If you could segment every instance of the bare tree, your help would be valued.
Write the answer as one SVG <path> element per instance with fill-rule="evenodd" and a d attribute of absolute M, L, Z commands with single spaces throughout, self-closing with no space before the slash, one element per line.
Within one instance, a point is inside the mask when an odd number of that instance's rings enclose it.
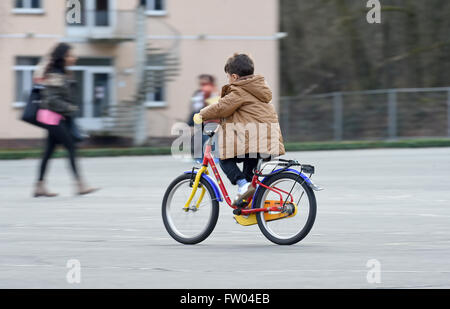
<path fill-rule="evenodd" d="M 287 95 L 300 94 L 309 89 L 319 92 L 400 87 L 424 87 L 449 86 L 450 78 L 450 14 L 450 2 L 446 0 L 382 0 L 382 24 L 369 24 L 366 19 L 367 10 L 366 1 L 342 0 L 281 0 L 281 30 L 290 34 L 281 44 L 281 66 L 282 94 Z"/>

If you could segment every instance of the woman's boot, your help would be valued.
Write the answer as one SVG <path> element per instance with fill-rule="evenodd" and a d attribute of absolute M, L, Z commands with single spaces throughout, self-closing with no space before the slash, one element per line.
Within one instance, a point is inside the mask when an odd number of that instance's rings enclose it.
<path fill-rule="evenodd" d="M 39 181 L 36 185 L 34 195 L 34 197 L 55 197 L 59 194 L 51 193 L 46 189 L 44 181 Z"/>
<path fill-rule="evenodd" d="M 80 180 L 77 183 L 77 194 L 80 195 L 85 195 L 90 194 L 99 190 L 101 189 L 97 188 L 92 188 L 88 187 L 84 181 Z"/>

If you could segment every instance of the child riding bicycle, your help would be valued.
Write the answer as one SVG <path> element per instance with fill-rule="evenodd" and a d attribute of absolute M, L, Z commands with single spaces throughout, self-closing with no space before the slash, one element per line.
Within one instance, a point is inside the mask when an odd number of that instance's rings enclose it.
<path fill-rule="evenodd" d="M 253 171 L 257 166 L 259 158 L 277 157 L 285 154 L 285 149 L 276 111 L 272 103 L 272 93 L 263 76 L 254 74 L 254 62 L 248 55 L 235 53 L 226 63 L 225 70 L 229 80 L 229 84 L 223 87 L 221 97 L 218 103 L 204 108 L 199 113 L 194 115 L 194 122 L 198 124 L 213 119 L 221 119 L 221 129 L 219 138 L 220 166 L 233 185 L 238 185 L 238 194 L 234 202 L 235 206 L 241 200 L 245 200 L 254 194 L 256 188 L 252 185 Z M 237 163 L 243 163 L 243 172 L 238 168 Z"/>

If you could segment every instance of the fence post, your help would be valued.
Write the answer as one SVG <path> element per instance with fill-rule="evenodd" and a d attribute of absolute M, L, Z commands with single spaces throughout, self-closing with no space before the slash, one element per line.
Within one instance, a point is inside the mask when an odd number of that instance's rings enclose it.
<path fill-rule="evenodd" d="M 341 92 L 335 92 L 333 95 L 333 99 L 334 119 L 334 137 L 335 141 L 342 141 L 343 137 L 343 96 Z"/>
<path fill-rule="evenodd" d="M 397 91 L 394 89 L 392 89 L 388 91 L 388 133 L 389 139 L 396 139 L 397 137 Z"/>
<path fill-rule="evenodd" d="M 450 89 L 449 87 L 447 94 L 448 98 L 447 96 L 447 107 L 448 123 L 448 137 L 450 137 Z"/>

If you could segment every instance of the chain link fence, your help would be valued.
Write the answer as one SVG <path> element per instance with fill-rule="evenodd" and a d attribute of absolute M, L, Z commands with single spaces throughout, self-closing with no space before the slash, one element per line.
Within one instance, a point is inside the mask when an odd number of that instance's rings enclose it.
<path fill-rule="evenodd" d="M 450 137 L 450 87 L 439 88 L 395 89 L 349 92 L 341 92 L 293 97 L 282 97 L 280 104 L 280 122 L 284 138 L 288 142 L 361 140 L 391 140 L 399 138 L 426 137 Z"/>

